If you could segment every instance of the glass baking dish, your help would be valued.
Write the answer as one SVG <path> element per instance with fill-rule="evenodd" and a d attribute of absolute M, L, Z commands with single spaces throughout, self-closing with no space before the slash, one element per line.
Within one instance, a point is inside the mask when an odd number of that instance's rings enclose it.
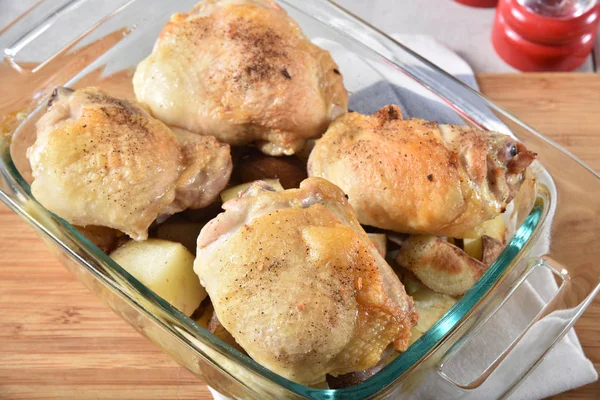
<path fill-rule="evenodd" d="M 600 289 L 600 247 L 594 245 L 600 231 L 600 177 L 574 157 L 427 60 L 329 1 L 278 1 L 317 44 L 330 50 L 341 70 L 351 97 L 371 83 L 373 77 L 400 87 L 408 87 L 444 108 L 446 114 L 473 126 L 512 134 L 539 155 L 535 166 L 538 182 L 537 199 L 531 212 L 512 230 L 510 243 L 481 279 L 436 323 L 405 352 L 372 377 L 355 386 L 335 390 L 306 387 L 280 377 L 229 346 L 154 294 L 98 249 L 67 222 L 43 209 L 31 196 L 23 154 L 25 145 L 34 139 L 34 123 L 44 111 L 47 98 L 56 86 L 83 86 L 93 84 L 116 94 L 128 95 L 127 81 L 133 68 L 150 52 L 155 38 L 172 13 L 189 9 L 197 0 L 162 1 L 118 0 L 95 2 L 80 0 L 41 1 L 0 32 L 0 45 L 4 52 L 0 75 L 3 91 L 0 101 L 0 200 L 35 228 L 42 239 L 72 273 L 128 323 L 214 389 L 231 398 L 305 398 L 318 399 L 409 398 L 425 383 L 436 398 L 499 398 L 510 394 L 575 323 Z M 498 351 L 490 362 L 464 382 L 451 373 L 453 364 L 468 345 L 532 274 L 543 269 L 552 274 L 559 288 L 519 334 Z M 357 62 L 372 72 L 369 76 L 356 72 Z"/>

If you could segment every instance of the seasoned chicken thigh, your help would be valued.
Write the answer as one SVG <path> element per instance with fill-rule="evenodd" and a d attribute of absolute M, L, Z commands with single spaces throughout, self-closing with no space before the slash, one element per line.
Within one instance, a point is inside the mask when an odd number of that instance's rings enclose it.
<path fill-rule="evenodd" d="M 348 99 L 339 70 L 328 52 L 311 43 L 294 20 L 272 0 L 207 0 L 199 3 L 187 14 L 176 13 L 165 26 L 154 46 L 152 54 L 138 65 L 133 81 L 136 98 L 149 106 L 155 116 L 168 124 L 201 134 L 213 135 L 222 141 L 234 145 L 256 143 L 263 152 L 272 155 L 290 155 L 301 149 L 306 139 L 322 134 L 333 118 L 346 111 Z"/>
<path fill-rule="evenodd" d="M 509 136 L 458 125 L 440 125 L 434 122 L 417 119 L 402 120 L 400 108 L 390 104 L 371 116 L 354 113 L 345 114 L 332 123 L 324 136 L 318 140 L 309 157 L 308 168 L 309 175 L 325 178 L 338 186 L 346 193 L 362 224 L 405 233 L 427 233 L 441 236 L 466 237 L 479 224 L 500 214 L 515 195 L 523 180 L 524 171 L 536 156 Z"/>
<path fill-rule="evenodd" d="M 210 204 L 227 183 L 232 167 L 228 145 L 219 143 L 215 138 L 180 133 L 181 140 L 165 125 L 136 104 L 110 96 L 95 88 L 86 88 L 75 91 L 65 88 L 58 88 L 50 100 L 48 111 L 37 123 L 37 139 L 27 152 L 34 180 L 31 186 L 33 195 L 43 206 L 70 222 L 82 226 L 94 225 L 117 229 L 137 240 L 147 239 L 147 228 L 160 215 L 173 213 L 190 207 L 199 208 Z"/>
<path fill-rule="evenodd" d="M 324 382 L 326 374 L 338 375 L 366 369 L 377 364 L 385 348 L 392 342 L 400 351 L 406 349 L 411 329 L 417 319 L 411 299 L 395 274 L 379 253 L 359 224 L 341 189 L 322 179 L 310 178 L 301 183 L 300 188 L 276 192 L 264 182 L 257 181 L 238 197 L 223 204 L 225 211 L 205 226 L 199 236 L 195 270 L 210 296 L 219 320 L 251 357 L 274 372 L 303 385 Z"/>

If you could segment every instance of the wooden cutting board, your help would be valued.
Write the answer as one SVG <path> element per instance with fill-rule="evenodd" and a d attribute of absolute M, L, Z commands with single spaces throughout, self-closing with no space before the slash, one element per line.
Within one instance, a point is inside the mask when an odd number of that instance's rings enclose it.
<path fill-rule="evenodd" d="M 0 204 L 0 399 L 211 399 L 207 387 L 152 345 L 116 316 L 68 273 L 52 256 L 30 228 L 4 206 Z M 600 172 L 600 74 L 480 74 L 478 80 L 484 93 L 499 104 L 512 111 L 523 120 L 570 150 L 595 170 Z M 576 330 L 587 356 L 600 368 L 600 299 L 596 299 L 576 325 Z M 600 383 L 595 383 L 557 397 L 562 398 L 597 399 L 600 392 Z"/>

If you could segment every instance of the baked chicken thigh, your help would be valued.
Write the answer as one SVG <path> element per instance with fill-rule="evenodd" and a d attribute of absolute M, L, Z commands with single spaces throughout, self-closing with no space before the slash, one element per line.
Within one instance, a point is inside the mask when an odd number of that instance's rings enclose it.
<path fill-rule="evenodd" d="M 499 215 L 514 197 L 524 179 L 524 172 L 536 156 L 509 136 L 458 125 L 443 125 L 419 119 L 402 120 L 400 108 L 390 104 L 371 116 L 349 113 L 341 116 L 332 123 L 323 137 L 317 141 L 308 161 L 308 175 L 322 177 L 337 185 L 346 193 L 362 224 L 404 233 L 427 233 L 440 236 L 468 237 L 476 226 Z"/>
<path fill-rule="evenodd" d="M 223 204 L 225 211 L 205 226 L 199 235 L 195 270 L 210 296 L 219 320 L 251 357 L 276 373 L 301 384 L 317 384 L 325 381 L 325 374 L 338 375 L 363 370 L 377 364 L 385 348 L 392 342 L 399 351 L 407 348 L 411 328 L 417 320 L 412 301 L 394 272 L 381 256 L 359 224 L 342 191 L 334 185 L 320 178 L 309 178 L 301 183 L 300 188 L 277 192 L 262 181 L 256 182 L 238 197 Z"/>
<path fill-rule="evenodd" d="M 201 134 L 213 135 L 221 141 L 234 145 L 254 143 L 265 153 L 271 155 L 290 155 L 301 149 L 306 139 L 323 134 L 333 118 L 346 111 L 348 99 L 339 70 L 328 52 L 311 43 L 294 20 L 272 0 L 208 0 L 198 3 L 189 13 L 176 13 L 162 30 L 151 55 L 139 64 L 132 80 L 137 100 L 148 105 L 155 116 L 168 124 Z"/>
<path fill-rule="evenodd" d="M 33 195 L 44 207 L 72 223 L 81 226 L 95 225 L 117 229 L 137 240 L 146 240 L 148 227 L 159 215 L 170 214 L 189 208 L 200 208 L 210 204 L 227 184 L 232 168 L 229 146 L 218 142 L 214 137 L 205 137 L 179 132 L 180 139 L 166 126 L 137 104 L 110 96 L 95 88 L 76 89 L 58 88 L 50 100 L 48 110 L 37 123 L 37 139 L 27 152 L 34 180 L 31 186 Z"/>

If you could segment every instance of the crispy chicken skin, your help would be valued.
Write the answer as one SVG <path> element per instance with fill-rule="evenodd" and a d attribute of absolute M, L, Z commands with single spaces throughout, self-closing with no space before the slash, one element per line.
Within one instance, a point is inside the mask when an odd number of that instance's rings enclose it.
<path fill-rule="evenodd" d="M 199 236 L 195 270 L 209 294 L 220 322 L 255 360 L 284 377 L 303 384 L 316 384 L 324 381 L 326 374 L 337 375 L 363 370 L 377 364 L 385 348 L 392 342 L 401 351 L 407 347 L 411 329 L 417 318 L 412 302 L 398 278 L 373 245 L 357 220 L 342 191 L 334 185 L 320 178 L 308 178 L 301 183 L 300 188 L 276 192 L 264 182 L 257 181 L 238 197 L 223 204 L 225 211 L 205 226 Z"/>
<path fill-rule="evenodd" d="M 535 154 L 526 150 L 523 145 L 508 136 L 457 125 L 443 125 L 419 119 L 402 120 L 400 109 L 394 104 L 383 108 L 371 117 L 352 112 L 341 116 L 332 123 L 324 136 L 317 141 L 308 161 L 309 176 L 319 176 L 337 185 L 346 193 L 362 224 L 404 233 L 426 233 L 442 236 L 463 237 L 477 225 L 500 214 L 515 195 L 523 180 L 523 172 L 535 158 Z"/>
<path fill-rule="evenodd" d="M 306 139 L 323 134 L 332 119 L 346 111 L 348 99 L 338 68 L 328 52 L 311 43 L 294 20 L 279 6 L 271 0 L 204 0 L 186 14 L 176 13 L 162 30 L 151 55 L 139 64 L 132 80 L 137 100 L 149 106 L 155 116 L 170 125 L 177 126 L 196 133 L 213 135 L 221 141 L 234 145 L 256 143 L 263 152 L 270 155 L 291 155 L 302 148 Z"/>
<path fill-rule="evenodd" d="M 117 229 L 137 240 L 146 240 L 148 227 L 160 215 L 173 213 L 189 207 L 202 207 L 211 203 L 226 184 L 232 168 L 229 146 L 218 142 L 215 138 L 195 135 L 181 140 L 169 128 L 137 104 L 110 96 L 94 87 L 76 90 L 64 88 L 57 89 L 49 102 L 48 110 L 37 123 L 37 139 L 27 152 L 33 174 L 32 193 L 43 206 L 70 222 L 82 226 L 94 225 Z"/>

